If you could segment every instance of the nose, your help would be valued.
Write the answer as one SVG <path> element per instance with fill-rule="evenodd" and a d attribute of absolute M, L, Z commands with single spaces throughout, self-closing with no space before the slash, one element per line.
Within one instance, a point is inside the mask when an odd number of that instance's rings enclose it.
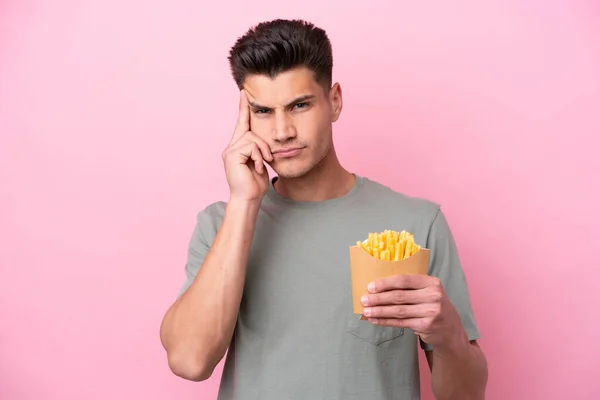
<path fill-rule="evenodd" d="M 272 133 L 273 140 L 280 142 L 284 142 L 296 137 L 296 131 L 291 117 L 286 113 L 279 113 L 275 115 Z"/>

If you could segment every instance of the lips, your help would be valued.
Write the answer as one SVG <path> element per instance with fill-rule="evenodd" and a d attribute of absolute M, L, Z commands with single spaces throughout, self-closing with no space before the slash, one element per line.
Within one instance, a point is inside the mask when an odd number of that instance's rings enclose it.
<path fill-rule="evenodd" d="M 279 158 L 286 158 L 293 157 L 299 154 L 302 150 L 302 148 L 286 148 L 288 149 L 283 149 L 277 150 L 273 153 L 274 157 Z"/>

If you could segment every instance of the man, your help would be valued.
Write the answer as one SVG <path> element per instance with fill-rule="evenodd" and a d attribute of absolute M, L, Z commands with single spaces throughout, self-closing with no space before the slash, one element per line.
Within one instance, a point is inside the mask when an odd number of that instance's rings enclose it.
<path fill-rule="evenodd" d="M 437 205 L 424 199 L 411 198 L 345 169 L 337 158 L 332 139 L 332 125 L 342 112 L 342 92 L 338 83 L 332 85 L 332 50 L 325 32 L 307 22 L 279 20 L 263 23 L 248 31 L 231 49 L 229 60 L 235 81 L 240 89 L 239 117 L 230 143 L 222 155 L 230 191 L 229 202 L 214 202 L 199 213 L 188 251 L 187 279 L 176 302 L 168 309 L 161 327 L 161 340 L 167 352 L 169 368 L 178 376 L 195 381 L 207 380 L 227 351 L 218 399 L 260 399 L 264 400 L 303 399 L 349 400 L 356 399 L 420 399 L 418 343 L 426 352 L 432 375 L 432 388 L 437 399 L 483 399 L 487 380 L 486 360 L 476 341 L 479 337 L 466 282 L 447 221 Z M 397 276 L 375 281 L 368 288 L 370 294 L 364 297 L 366 321 L 353 314 L 348 248 L 369 233 L 388 229 L 413 232 L 416 242 L 431 250 L 429 275 Z M 270 180 L 264 163 L 270 165 L 278 176 Z"/>

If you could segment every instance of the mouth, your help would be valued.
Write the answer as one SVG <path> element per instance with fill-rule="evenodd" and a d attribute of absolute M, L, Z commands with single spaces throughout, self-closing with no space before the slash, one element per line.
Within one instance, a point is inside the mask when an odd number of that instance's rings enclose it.
<path fill-rule="evenodd" d="M 287 149 L 283 149 L 277 150 L 272 153 L 275 158 L 288 158 L 293 157 L 299 155 L 302 150 L 302 148 L 285 148 Z"/>

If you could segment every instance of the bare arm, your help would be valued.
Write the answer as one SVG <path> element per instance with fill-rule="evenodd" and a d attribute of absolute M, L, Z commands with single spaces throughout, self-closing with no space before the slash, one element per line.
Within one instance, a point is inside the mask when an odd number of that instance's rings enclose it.
<path fill-rule="evenodd" d="M 162 322 L 160 332 L 161 341 L 167 352 L 168 363 L 173 373 L 188 380 L 199 381 L 209 378 L 215 367 L 223 357 L 231 341 L 240 307 L 251 245 L 260 206 L 269 184 L 269 177 L 264 163 L 274 160 L 269 145 L 250 130 L 250 110 L 246 93 L 243 89 L 240 93 L 239 115 L 232 139 L 222 155 L 227 179 L 230 189 L 230 200 L 227 205 L 224 218 L 213 242 L 205 253 L 204 261 L 190 286 L 168 310 Z"/>
<path fill-rule="evenodd" d="M 452 350 L 435 350 L 426 352 L 426 357 L 432 372 L 432 390 L 437 400 L 478 400 L 485 399 L 485 392 L 488 376 L 487 362 L 482 350 L 475 340 L 464 344 Z"/>
<path fill-rule="evenodd" d="M 247 263 L 259 206 L 259 203 L 245 202 L 230 202 L 227 206 L 223 222 L 207 255 L 204 262 L 191 286 L 170 308 L 163 319 L 160 332 L 161 341 L 167 352 L 169 366 L 174 374 L 189 380 L 197 381 L 206 380 L 223 357 L 230 343 L 238 315 L 244 285 Z"/>
<path fill-rule="evenodd" d="M 486 360 L 480 346 L 474 341 L 470 341 L 461 321 L 460 315 L 446 294 L 439 278 L 426 275 L 397 275 L 376 280 L 369 289 L 371 293 L 365 300 L 368 305 L 363 311 L 370 321 L 378 325 L 408 328 L 420 336 L 421 341 L 433 347 L 433 351 L 425 351 L 432 373 L 432 389 L 437 400 L 484 400 L 488 373 Z"/>

